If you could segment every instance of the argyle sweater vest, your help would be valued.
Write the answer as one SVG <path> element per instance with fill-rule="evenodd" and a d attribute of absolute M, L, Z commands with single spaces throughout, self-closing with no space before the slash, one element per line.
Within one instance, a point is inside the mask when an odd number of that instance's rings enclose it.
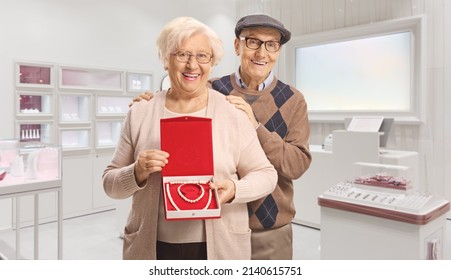
<path fill-rule="evenodd" d="M 302 97 L 303 102 L 303 95 L 298 91 L 285 84 L 276 78 L 267 88 L 261 91 L 250 91 L 242 88 L 237 85 L 234 74 L 217 79 L 210 80 L 212 88 L 226 95 L 231 95 L 240 96 L 250 104 L 256 118 L 269 132 L 277 133 L 283 140 L 288 132 L 286 121 L 283 116 L 291 116 L 295 114 L 283 110 L 289 110 L 293 108 L 291 105 L 285 106 L 297 94 Z M 280 227 L 290 223 L 294 217 L 295 211 L 293 200 L 293 181 L 284 177 L 278 172 L 278 183 L 274 192 L 267 196 L 256 201 L 248 203 L 248 208 L 250 223 L 250 228 L 254 231 Z M 260 143 L 264 143 L 266 140 L 259 137 Z M 282 157 L 283 153 L 278 153 Z"/>

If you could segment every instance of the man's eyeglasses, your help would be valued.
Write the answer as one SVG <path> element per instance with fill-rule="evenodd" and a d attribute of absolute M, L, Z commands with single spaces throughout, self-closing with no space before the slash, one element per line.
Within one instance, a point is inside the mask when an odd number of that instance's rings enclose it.
<path fill-rule="evenodd" d="M 175 56 L 177 61 L 182 62 L 187 62 L 190 60 L 191 56 L 194 56 L 197 62 L 201 64 L 205 64 L 210 62 L 213 56 L 213 55 L 208 53 L 200 52 L 196 54 L 192 54 L 188 52 L 182 52 L 180 51 L 176 53 L 171 54 Z"/>
<path fill-rule="evenodd" d="M 249 37 L 240 37 L 240 40 L 245 40 L 246 46 L 247 47 L 250 49 L 254 50 L 258 50 L 263 43 L 265 45 L 265 49 L 269 52 L 277 52 L 280 48 L 281 45 L 280 42 L 276 41 L 262 41 L 258 39 Z"/>

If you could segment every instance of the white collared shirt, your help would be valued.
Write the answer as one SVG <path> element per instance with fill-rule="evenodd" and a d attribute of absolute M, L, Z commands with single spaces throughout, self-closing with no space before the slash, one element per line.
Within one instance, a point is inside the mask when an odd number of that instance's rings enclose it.
<path fill-rule="evenodd" d="M 258 85 L 258 91 L 260 91 L 264 89 L 271 84 L 274 78 L 274 75 L 272 71 L 271 71 L 266 79 L 262 83 Z M 241 78 L 239 71 L 240 73 L 240 68 L 235 72 L 235 76 L 237 84 L 242 88 L 245 89 L 248 87 Z"/>

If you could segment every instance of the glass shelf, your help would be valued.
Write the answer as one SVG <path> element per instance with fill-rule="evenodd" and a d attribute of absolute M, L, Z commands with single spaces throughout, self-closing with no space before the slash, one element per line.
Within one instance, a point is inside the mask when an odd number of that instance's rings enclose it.
<path fill-rule="evenodd" d="M 71 67 L 62 67 L 60 73 L 60 88 L 73 89 L 87 89 L 115 91 L 123 91 L 123 71 L 96 69 L 81 68 Z"/>
<path fill-rule="evenodd" d="M 60 122 L 70 123 L 89 122 L 90 120 L 90 95 L 61 94 L 60 97 Z"/>
<path fill-rule="evenodd" d="M 60 142 L 63 149 L 64 150 L 70 150 L 89 149 L 90 147 L 90 130 L 89 128 L 85 129 L 60 129 Z"/>
<path fill-rule="evenodd" d="M 40 142 L 49 144 L 52 143 L 52 124 L 43 122 L 31 122 L 27 123 L 18 123 L 18 137 L 20 142 Z"/>
<path fill-rule="evenodd" d="M 127 73 L 127 91 L 132 92 L 142 92 L 147 90 L 151 90 L 153 85 L 152 78 L 153 78 L 152 74 L 148 73 Z"/>
<path fill-rule="evenodd" d="M 123 121 L 98 121 L 96 124 L 96 147 L 99 148 L 115 147 L 117 144 L 119 139 Z"/>
<path fill-rule="evenodd" d="M 36 93 L 19 92 L 17 98 L 17 115 L 28 116 L 52 115 L 53 110 L 53 95 Z"/>
<path fill-rule="evenodd" d="M 24 63 L 20 62 L 16 64 L 16 69 L 17 73 L 16 74 L 17 79 L 16 80 L 16 85 L 20 87 L 20 86 L 31 87 L 46 87 L 50 88 L 54 86 L 53 77 L 53 65 L 46 64 Z"/>
<path fill-rule="evenodd" d="M 128 105 L 132 101 L 132 97 L 120 97 L 102 96 L 98 96 L 97 99 L 97 108 L 96 112 L 97 116 L 104 116 L 119 115 L 123 116 L 127 113 L 129 109 Z"/>

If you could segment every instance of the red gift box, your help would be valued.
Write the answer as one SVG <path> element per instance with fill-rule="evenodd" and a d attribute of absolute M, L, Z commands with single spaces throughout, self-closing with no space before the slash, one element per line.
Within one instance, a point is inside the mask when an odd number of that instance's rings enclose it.
<path fill-rule="evenodd" d="M 220 218 L 220 206 L 216 190 L 211 190 L 208 183 L 213 180 L 214 171 L 212 137 L 211 119 L 205 118 L 184 116 L 181 117 L 162 119 L 160 123 L 161 150 L 168 152 L 170 156 L 168 160 L 168 164 L 162 169 L 164 202 L 166 217 L 167 220 L 185 219 L 195 219 Z"/>

